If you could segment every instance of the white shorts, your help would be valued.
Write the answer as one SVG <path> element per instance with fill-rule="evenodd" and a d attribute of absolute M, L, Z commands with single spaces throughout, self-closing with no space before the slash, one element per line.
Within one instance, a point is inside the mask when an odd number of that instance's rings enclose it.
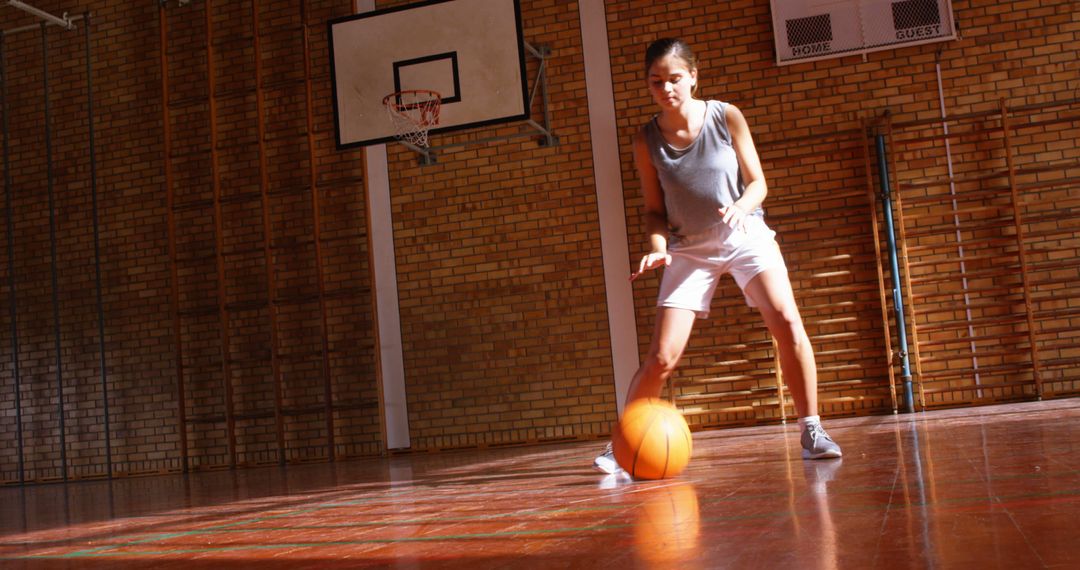
<path fill-rule="evenodd" d="M 671 265 L 664 267 L 657 306 L 692 310 L 700 320 L 708 316 L 712 299 L 720 278 L 724 273 L 730 273 L 744 294 L 747 305 L 755 308 L 755 304 L 744 291 L 752 279 L 765 270 L 775 268 L 787 270 L 773 231 L 760 216 L 749 216 L 746 221 L 747 232 L 734 231 L 724 223 L 696 235 L 673 237 L 669 240 L 668 252 L 672 257 Z"/>

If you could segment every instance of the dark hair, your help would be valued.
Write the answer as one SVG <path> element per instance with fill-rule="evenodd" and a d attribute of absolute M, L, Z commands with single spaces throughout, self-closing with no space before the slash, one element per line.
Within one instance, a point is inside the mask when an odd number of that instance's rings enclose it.
<path fill-rule="evenodd" d="M 652 65 L 658 60 L 669 55 L 673 55 L 684 61 L 690 70 L 697 70 L 697 59 L 689 45 L 680 39 L 672 38 L 661 38 L 651 43 L 646 50 L 645 63 L 645 72 L 647 76 Z"/>

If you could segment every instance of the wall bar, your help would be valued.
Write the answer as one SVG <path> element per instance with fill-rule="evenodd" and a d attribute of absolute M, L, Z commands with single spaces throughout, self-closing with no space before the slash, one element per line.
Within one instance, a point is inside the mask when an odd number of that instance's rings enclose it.
<path fill-rule="evenodd" d="M 181 456 L 182 472 L 187 473 L 189 469 L 189 458 L 188 451 L 185 377 L 181 319 L 179 308 L 179 281 L 177 259 L 174 180 L 172 158 L 172 135 L 169 98 L 170 88 L 169 81 L 167 13 L 164 2 L 159 5 L 160 39 L 160 62 L 161 78 L 164 169 L 167 204 L 167 221 L 171 295 L 170 306 L 175 347 L 177 394 L 177 426 Z"/>
<path fill-rule="evenodd" d="M 272 381 L 274 389 L 274 415 L 279 464 L 284 466 L 286 459 L 283 410 L 283 382 L 279 354 L 279 327 L 273 254 L 271 250 L 272 238 L 272 229 L 270 211 L 271 206 L 268 194 L 269 181 L 268 164 L 266 153 L 266 127 L 264 118 L 265 106 L 263 87 L 263 73 L 261 59 L 261 44 L 259 28 L 259 7 L 258 0 L 252 0 L 252 30 L 255 66 L 255 89 L 257 113 L 256 122 L 257 123 L 263 232 L 263 250 L 266 279 L 267 305 L 270 316 Z"/>
<path fill-rule="evenodd" d="M 1011 194 L 1014 225 L 1016 233 L 1017 251 L 1020 263 L 1023 289 L 1025 311 L 1036 395 L 1040 401 L 1043 397 L 1043 389 L 1041 375 L 1041 367 L 1039 359 L 1031 293 L 1031 287 L 1021 209 L 1020 199 L 1017 187 L 1016 170 L 1011 142 L 1011 125 L 1009 119 L 1009 112 L 1005 100 L 1001 98 L 1000 103 L 1001 122 L 1003 133 L 1003 141 L 1008 170 L 1009 187 Z"/>
<path fill-rule="evenodd" d="M 14 388 L 14 402 L 16 418 L 16 429 L 19 484 L 25 484 L 21 394 L 21 377 L 19 361 L 20 349 L 19 345 L 17 309 L 17 284 L 15 276 L 14 222 L 13 218 L 14 196 L 14 185 L 11 175 L 7 98 L 6 53 L 6 34 L 0 31 L 0 116 L 2 121 L 3 141 L 3 155 L 8 266 L 9 296 L 9 312 L 11 343 L 11 353 Z"/>
<path fill-rule="evenodd" d="M 105 345 L 105 317 L 103 303 L 101 266 L 99 213 L 96 168 L 93 86 L 93 74 L 91 54 L 90 16 L 88 12 L 84 17 L 85 25 L 83 25 L 87 84 L 87 102 L 91 197 L 92 201 L 95 271 L 96 302 L 98 325 L 101 384 L 104 418 L 104 433 L 108 479 L 113 477 L 108 381 Z"/>
<path fill-rule="evenodd" d="M 332 462 L 337 459 L 333 402 L 333 391 L 330 361 L 329 335 L 325 294 L 324 259 L 322 249 L 321 224 L 321 207 L 318 190 L 318 174 L 315 150 L 316 146 L 313 103 L 314 99 L 312 84 L 313 76 L 311 61 L 310 28 L 308 4 L 306 0 L 301 0 L 301 26 L 303 30 L 306 109 L 306 127 L 309 167 L 309 184 L 311 192 L 313 224 L 313 234 L 318 282 L 321 335 L 321 363 L 324 386 L 324 400 L 327 437 L 327 456 Z"/>
<path fill-rule="evenodd" d="M 47 24 L 40 24 L 43 56 L 42 69 L 44 95 L 46 163 L 47 173 L 47 190 L 49 209 L 51 277 L 54 332 L 54 342 L 57 392 L 57 405 L 59 424 L 61 469 L 63 481 L 67 482 L 66 432 L 64 410 L 62 345 L 61 340 L 56 238 L 56 214 L 53 175 L 51 119 L 51 107 L 49 97 Z"/>
<path fill-rule="evenodd" d="M 222 381 L 225 392 L 225 407 L 228 465 L 234 468 L 237 464 L 237 449 L 231 365 L 229 321 L 226 304 L 225 271 L 222 203 L 218 148 L 218 134 L 215 72 L 213 38 L 212 0 L 207 0 L 205 4 L 206 48 L 208 84 L 208 104 L 210 124 L 210 148 L 215 226 L 215 252 L 217 271 L 218 314 L 220 327 Z"/>

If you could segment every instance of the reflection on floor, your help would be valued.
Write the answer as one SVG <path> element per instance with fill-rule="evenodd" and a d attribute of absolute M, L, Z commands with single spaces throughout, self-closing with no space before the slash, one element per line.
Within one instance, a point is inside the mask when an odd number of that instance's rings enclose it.
<path fill-rule="evenodd" d="M 821 568 L 1079 568 L 1080 552 L 1080 398 L 894 416 L 832 419 L 826 425 L 846 451 L 843 460 L 801 461 L 795 424 L 696 433 L 692 464 L 679 479 L 639 483 L 595 473 L 589 466 L 599 443 L 398 456 L 388 459 L 44 486 L 0 489 L 0 566 L 7 568 L 223 568 L 257 566 L 263 568 L 437 567 L 442 568 Z"/>

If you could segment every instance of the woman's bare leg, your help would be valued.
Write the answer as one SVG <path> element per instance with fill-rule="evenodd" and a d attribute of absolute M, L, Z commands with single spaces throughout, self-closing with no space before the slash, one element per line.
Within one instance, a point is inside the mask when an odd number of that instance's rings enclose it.
<path fill-rule="evenodd" d="M 746 293 L 754 301 L 768 328 L 777 343 L 783 378 L 792 396 L 799 417 L 817 416 L 817 386 L 816 363 L 813 351 L 794 297 L 793 291 L 785 269 L 769 269 L 757 275 L 746 287 Z"/>
<path fill-rule="evenodd" d="M 653 337 L 648 354 L 631 381 L 625 404 L 641 398 L 660 397 L 667 380 L 675 370 L 686 346 L 696 317 L 695 312 L 685 309 L 659 307 Z"/>
<path fill-rule="evenodd" d="M 817 381 L 815 357 L 794 299 L 794 295 L 786 269 L 767 270 L 756 277 L 746 286 L 746 292 L 757 306 L 777 344 L 783 376 L 794 401 L 801 430 L 800 442 L 803 448 L 802 455 L 804 459 L 834 459 L 842 456 L 841 449 L 821 426 L 817 405 Z"/>
<path fill-rule="evenodd" d="M 696 315 L 692 310 L 660 307 L 658 311 L 653 336 L 648 354 L 632 379 L 626 398 L 626 404 L 638 399 L 660 396 L 667 380 L 674 371 L 687 343 Z M 615 474 L 621 471 L 614 457 L 610 443 L 607 448 L 594 461 L 594 467 L 608 474 Z"/>

